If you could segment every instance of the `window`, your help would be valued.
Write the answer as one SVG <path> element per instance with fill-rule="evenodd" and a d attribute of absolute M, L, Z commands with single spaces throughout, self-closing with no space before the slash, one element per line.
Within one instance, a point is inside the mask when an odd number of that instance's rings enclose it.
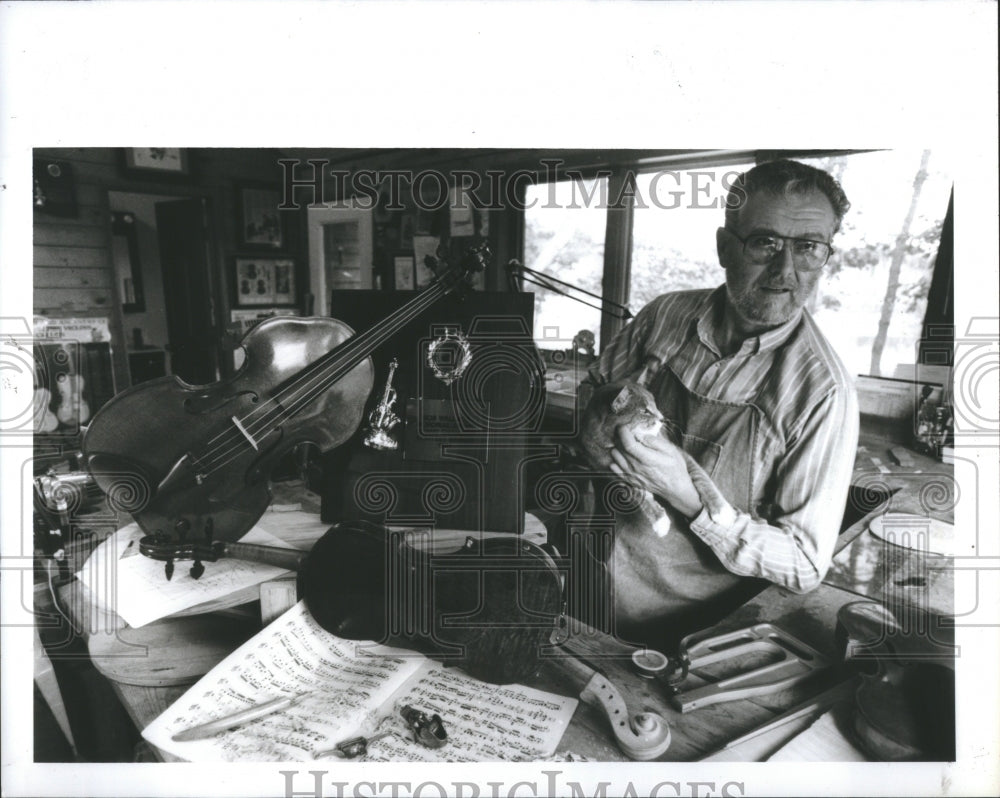
<path fill-rule="evenodd" d="M 897 150 L 816 157 L 791 157 L 829 171 L 841 182 L 852 206 L 833 242 L 834 251 L 809 310 L 852 374 L 911 377 L 908 365 L 915 363 L 935 260 L 952 184 L 950 164 L 943 153 L 915 150 Z M 626 303 L 633 314 L 662 292 L 719 286 L 725 280 L 716 255 L 715 230 L 724 223 L 724 199 L 735 176 L 753 165 L 745 153 L 741 160 L 735 153 L 731 163 L 716 163 L 634 172 L 630 265 Z M 607 178 L 589 181 L 566 181 L 528 186 L 525 219 L 525 265 L 597 294 L 601 293 L 607 220 Z M 601 311 L 536 287 L 535 339 L 542 350 L 560 348 L 582 328 L 592 331 L 600 351 Z"/>
<path fill-rule="evenodd" d="M 943 154 L 929 151 L 895 150 L 802 160 L 832 173 L 841 183 L 852 205 L 834 242 L 834 252 L 822 278 L 811 310 L 818 324 L 852 374 L 910 377 L 906 365 L 915 363 L 935 260 L 952 184 L 950 165 Z"/>
<path fill-rule="evenodd" d="M 732 180 L 754 164 L 745 162 L 726 166 L 641 173 L 636 178 L 629 306 L 634 313 L 657 296 L 667 291 L 716 287 L 725 281 L 716 253 L 716 231 L 724 222 L 725 198 Z"/>
<path fill-rule="evenodd" d="M 604 245 L 607 220 L 607 177 L 592 180 L 566 181 L 529 185 L 526 192 L 524 263 L 526 267 L 596 295 L 601 296 L 604 267 Z M 595 351 L 599 352 L 601 319 L 600 300 L 566 288 L 573 298 L 529 283 L 525 288 L 535 290 L 535 309 L 534 332 L 536 343 L 543 350 L 567 349 L 580 331 L 586 330 L 594 335 Z"/>

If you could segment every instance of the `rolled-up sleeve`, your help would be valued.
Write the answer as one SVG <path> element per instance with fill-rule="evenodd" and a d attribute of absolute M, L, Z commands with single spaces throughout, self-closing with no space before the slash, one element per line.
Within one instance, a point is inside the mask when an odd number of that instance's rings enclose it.
<path fill-rule="evenodd" d="M 797 593 L 804 593 L 818 586 L 828 570 L 844 512 L 858 440 L 859 418 L 856 391 L 849 386 L 839 386 L 826 397 L 809 417 L 796 441 L 778 465 L 775 474 L 774 514 L 768 519 L 755 518 L 731 508 L 711 518 L 705 509 L 691 522 L 691 530 L 710 547 L 727 569 L 740 575 L 764 578 Z"/>

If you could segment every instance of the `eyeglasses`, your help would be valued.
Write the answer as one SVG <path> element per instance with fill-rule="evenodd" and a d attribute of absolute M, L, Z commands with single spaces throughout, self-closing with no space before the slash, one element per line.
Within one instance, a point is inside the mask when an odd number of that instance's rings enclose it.
<path fill-rule="evenodd" d="M 743 244 L 743 253 L 745 258 L 754 265 L 770 263 L 784 250 L 786 243 L 791 245 L 793 265 L 797 271 L 812 272 L 820 270 L 827 262 L 833 250 L 830 244 L 820 241 L 769 234 L 752 234 L 744 238 L 727 228 L 722 228 Z"/>

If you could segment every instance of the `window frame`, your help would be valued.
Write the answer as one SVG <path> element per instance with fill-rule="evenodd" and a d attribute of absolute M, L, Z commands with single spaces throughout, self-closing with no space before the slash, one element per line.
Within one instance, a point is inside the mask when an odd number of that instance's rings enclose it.
<path fill-rule="evenodd" d="M 718 167 L 751 162 L 757 164 L 778 158 L 815 158 L 831 156 L 845 156 L 877 151 L 873 149 L 830 149 L 816 150 L 781 150 L 615 151 L 589 162 L 567 163 L 560 166 L 564 173 L 569 171 L 586 179 L 608 177 L 608 197 L 619 197 L 627 176 L 667 169 L 693 169 Z M 605 231 L 602 282 L 602 297 L 608 301 L 628 308 L 630 302 L 633 236 L 634 232 L 634 202 L 628 197 L 619 206 L 609 205 Z M 614 314 L 603 313 L 601 322 L 600 339 L 602 349 L 628 322 Z M 941 240 L 932 273 L 932 283 L 945 280 L 950 288 L 950 275 L 939 274 L 947 265 L 940 252 L 945 242 Z M 525 209 L 518 213 L 516 250 L 523 262 L 525 241 Z M 929 298 L 925 318 L 925 326 L 940 315 L 940 309 Z M 538 169 L 535 173 L 535 185 L 544 185 L 549 174 Z M 520 205 L 524 209 L 526 186 L 522 183 L 518 188 Z M 939 335 L 935 349 L 948 345 Z M 946 213 L 950 223 L 952 211 L 950 202 Z M 951 299 L 938 297 L 945 305 Z M 943 289 L 937 288 L 936 295 Z"/>

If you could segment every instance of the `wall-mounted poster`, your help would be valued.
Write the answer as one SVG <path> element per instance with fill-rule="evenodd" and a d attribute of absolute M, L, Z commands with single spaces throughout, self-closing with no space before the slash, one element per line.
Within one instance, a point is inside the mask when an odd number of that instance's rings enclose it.
<path fill-rule="evenodd" d="M 469 196 L 454 186 L 450 193 L 450 234 L 452 238 L 466 237 L 475 235 L 473 208 Z"/>
<path fill-rule="evenodd" d="M 294 305 L 296 301 L 295 268 L 294 261 L 290 259 L 243 257 L 236 257 L 235 264 L 236 305 L 241 307 L 271 305 Z"/>
<path fill-rule="evenodd" d="M 281 201 L 281 193 L 276 189 L 265 187 L 243 186 L 238 189 L 239 219 L 238 239 L 240 247 L 279 249 L 284 247 L 283 219 L 278 207 Z"/>
<path fill-rule="evenodd" d="M 123 152 L 126 172 L 136 176 L 190 176 L 191 169 L 187 150 L 180 148 L 146 147 L 144 148 L 125 148 Z"/>

